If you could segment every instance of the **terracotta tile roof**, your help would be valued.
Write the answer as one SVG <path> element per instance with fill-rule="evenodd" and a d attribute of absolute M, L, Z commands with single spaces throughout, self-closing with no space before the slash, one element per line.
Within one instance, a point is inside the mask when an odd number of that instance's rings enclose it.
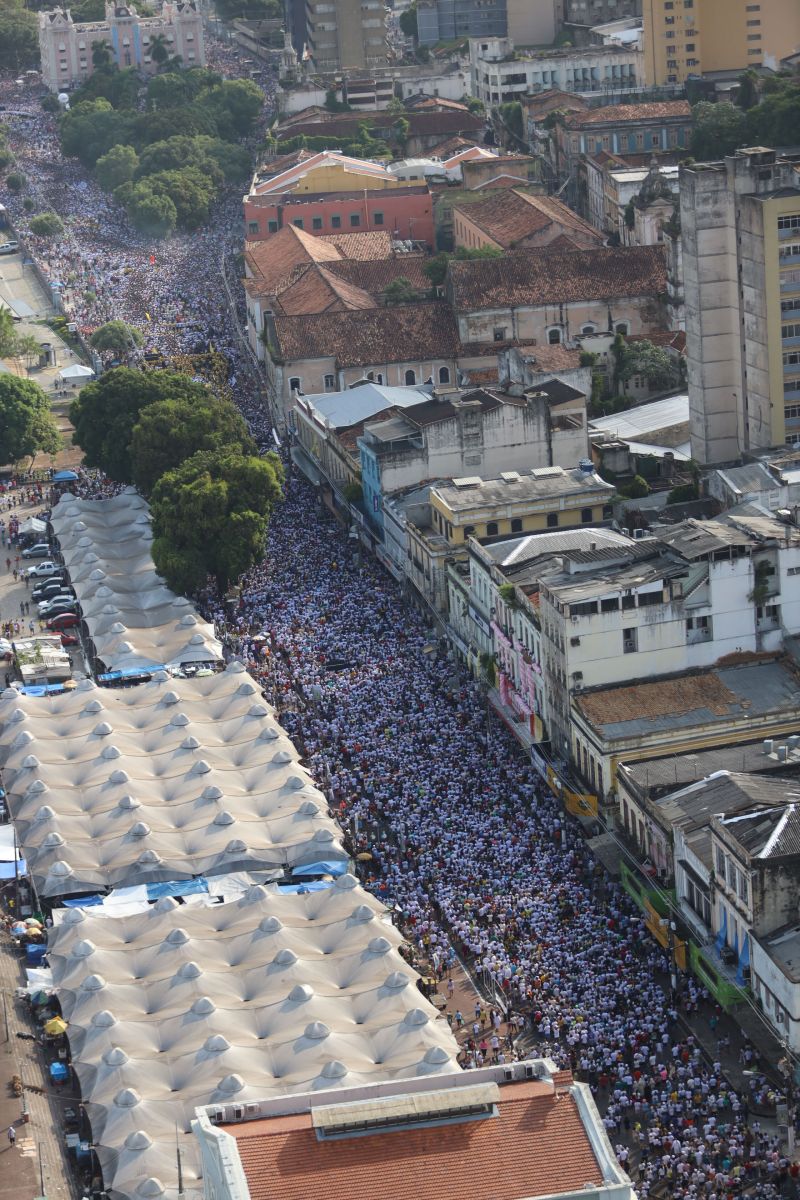
<path fill-rule="evenodd" d="M 492 385 L 497 385 L 499 376 L 497 365 L 493 368 L 470 368 L 462 369 L 463 373 L 468 377 L 470 383 L 477 386 Z"/>
<path fill-rule="evenodd" d="M 587 241 L 602 246 L 603 238 L 593 227 L 579 217 L 565 204 L 557 198 L 531 194 L 520 190 L 510 190 L 501 195 L 491 195 L 476 203 L 471 203 L 465 211 L 458 203 L 453 206 L 454 213 L 459 212 L 502 248 L 509 249 L 522 240 L 555 225 L 562 227 L 564 235 L 568 238 L 573 234 L 584 245 Z"/>
<path fill-rule="evenodd" d="M 656 331 L 652 333 L 639 335 L 631 335 L 626 339 L 631 342 L 642 341 L 649 341 L 656 345 L 671 348 L 683 356 L 686 352 L 686 333 L 682 330 L 668 330 L 666 331 Z"/>
<path fill-rule="evenodd" d="M 408 109 L 413 111 L 428 110 L 438 111 L 449 110 L 457 110 L 462 112 L 469 111 L 465 105 L 458 102 L 440 97 L 435 97 L 424 95 L 420 95 L 415 97 L 410 97 L 406 99 L 405 104 Z"/>
<path fill-rule="evenodd" d="M 336 247 L 340 252 L 340 258 L 365 261 L 389 258 L 393 256 L 392 241 L 389 231 L 364 231 L 360 232 L 321 235 L 319 240 Z"/>
<path fill-rule="evenodd" d="M 666 266 L 664 249 L 660 246 L 637 246 L 565 251 L 547 248 L 523 250 L 499 258 L 469 261 L 451 260 L 448 269 L 453 302 L 457 311 L 474 311 L 502 307 L 535 306 L 593 300 L 609 300 L 622 297 L 656 296 L 666 291 Z"/>
<path fill-rule="evenodd" d="M 394 362 L 437 360 L 454 360 L 458 354 L 459 342 L 456 321 L 450 306 L 439 301 L 405 306 L 391 306 L 369 311 L 326 313 L 316 316 L 275 317 L 276 344 L 284 360 L 294 362 L 309 359 L 334 357 L 339 367 L 372 366 Z"/>
<path fill-rule="evenodd" d="M 586 112 L 570 114 L 564 118 L 564 125 L 571 129 L 582 128 L 587 125 L 610 124 L 620 124 L 636 121 L 648 121 L 670 119 L 690 119 L 691 109 L 687 100 L 675 100 L 626 105 L 614 105 L 591 109 Z"/>
<path fill-rule="evenodd" d="M 276 295 L 293 279 L 297 268 L 313 262 L 326 263 L 341 259 L 343 255 L 337 247 L 323 238 L 318 238 L 290 224 L 266 240 L 245 243 L 245 259 L 253 275 L 253 282 L 250 288 L 251 294 Z"/>
<path fill-rule="evenodd" d="M 440 1196 L 469 1200 L 509 1200 L 582 1191 L 586 1185 L 602 1186 L 604 1178 L 572 1094 L 555 1094 L 538 1082 L 502 1087 L 496 1118 L 329 1141 L 318 1141 L 308 1113 L 225 1127 L 236 1140 L 251 1200 L 308 1200 L 308 1196 L 346 1197 L 350 1200 L 402 1200 Z"/>
<path fill-rule="evenodd" d="M 482 191 L 492 191 L 502 189 L 514 189 L 527 182 L 523 177 L 513 174 L 499 174 L 481 182 L 475 186 L 473 190 L 477 192 Z"/>
<path fill-rule="evenodd" d="M 595 693 L 585 692 L 575 701 L 589 721 L 598 727 L 640 719 L 657 718 L 665 715 L 676 716 L 704 710 L 721 717 L 732 712 L 738 698 L 725 684 L 716 672 L 710 671 L 691 676 L 660 680 L 656 683 L 640 683 L 627 686 L 606 688 Z"/>
<path fill-rule="evenodd" d="M 530 117 L 543 117 L 556 110 L 576 110 L 585 111 L 588 106 L 586 101 L 578 95 L 554 89 L 551 89 L 534 95 L 522 98 L 521 102 Z"/>
<path fill-rule="evenodd" d="M 340 278 L 327 269 L 311 263 L 303 269 L 301 274 L 285 289 L 278 294 L 276 301 L 276 310 L 288 316 L 319 314 L 333 311 L 364 310 L 376 307 L 376 302 L 370 293 Z"/>
<path fill-rule="evenodd" d="M 357 112 L 351 113 L 328 114 L 324 117 L 318 114 L 303 120 L 293 119 L 288 126 L 285 122 L 276 128 L 279 139 L 286 130 L 289 136 L 307 135 L 312 136 L 350 137 L 356 134 L 360 124 L 367 123 L 372 131 L 379 136 L 381 131 L 389 132 L 396 118 L 393 114 L 378 112 Z M 446 135 L 474 133 L 485 128 L 485 119 L 463 109 L 442 111 L 408 111 L 404 117 L 409 123 L 409 136 L 427 136 L 441 134 L 443 139 Z"/>
<path fill-rule="evenodd" d="M 581 352 L 577 349 L 569 349 L 562 344 L 555 345 L 519 346 L 520 354 L 524 359 L 544 372 L 573 370 L 580 367 Z"/>
<path fill-rule="evenodd" d="M 416 288 L 427 294 L 431 288 L 431 282 L 423 271 L 427 259 L 421 256 L 411 255 L 407 256 L 399 255 L 392 258 L 375 261 L 344 260 L 330 265 L 329 269 L 331 273 L 348 282 L 375 295 L 380 295 L 390 283 L 399 278 L 407 278 Z"/>
<path fill-rule="evenodd" d="M 444 159 L 450 157 L 459 151 L 474 145 L 474 141 L 458 136 L 453 136 L 431 147 L 427 153 L 434 156 Z"/>

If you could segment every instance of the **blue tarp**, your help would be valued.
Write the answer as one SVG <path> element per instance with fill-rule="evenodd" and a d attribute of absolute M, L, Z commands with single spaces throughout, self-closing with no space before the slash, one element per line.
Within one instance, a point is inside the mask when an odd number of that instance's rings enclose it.
<path fill-rule="evenodd" d="M 311 864 L 307 864 L 294 868 L 292 872 L 293 878 L 327 874 L 337 877 L 347 872 L 347 861 L 334 860 L 336 861 L 319 861 Z"/>
<path fill-rule="evenodd" d="M 26 946 L 26 961 L 28 965 L 34 966 L 41 962 L 46 953 L 46 945 L 30 944 Z"/>
<path fill-rule="evenodd" d="M 0 862 L 0 880 L 7 880 L 15 878 L 18 874 L 21 877 L 27 873 L 27 868 L 24 860 L 19 860 L 16 869 L 14 862 L 6 863 Z"/>
<path fill-rule="evenodd" d="M 66 907 L 90 907 L 102 905 L 103 900 L 103 895 L 95 894 L 79 898 L 66 898 L 61 901 L 62 905 Z"/>
<path fill-rule="evenodd" d="M 39 697 L 49 694 L 53 694 L 62 693 L 66 690 L 63 684 L 36 685 L 30 685 L 24 686 L 21 690 L 22 694 Z"/>
<path fill-rule="evenodd" d="M 727 925 L 727 910 L 723 907 L 721 911 L 722 913 L 722 922 L 715 939 L 715 946 L 718 953 L 721 954 L 722 949 L 726 941 Z"/>
<path fill-rule="evenodd" d="M 746 931 L 743 936 L 743 942 L 739 959 L 736 980 L 740 985 L 744 985 L 744 970 L 750 965 L 749 942 L 749 937 Z"/>
<path fill-rule="evenodd" d="M 52 482 L 58 483 L 63 482 L 77 481 L 79 477 L 74 471 L 68 470 L 62 470 L 55 473 L 52 477 Z"/>
<path fill-rule="evenodd" d="M 49 1067 L 50 1078 L 55 1082 L 68 1080 L 69 1075 L 69 1071 L 67 1066 L 61 1062 L 52 1062 Z"/>
<path fill-rule="evenodd" d="M 284 894 L 305 894 L 316 891 L 329 889 L 332 885 L 332 881 L 323 881 L 309 881 L 309 883 L 281 885 L 278 886 L 278 891 Z"/>
<path fill-rule="evenodd" d="M 165 896 L 171 897 L 207 893 L 208 889 L 208 884 L 206 879 L 200 877 L 189 880 L 146 884 L 148 900 L 153 901 Z"/>

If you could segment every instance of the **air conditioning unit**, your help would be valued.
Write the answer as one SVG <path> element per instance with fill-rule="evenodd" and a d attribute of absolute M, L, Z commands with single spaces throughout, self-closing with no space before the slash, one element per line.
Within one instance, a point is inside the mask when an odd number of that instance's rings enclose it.
<path fill-rule="evenodd" d="M 505 1066 L 503 1072 L 504 1078 L 506 1082 L 513 1082 L 514 1078 L 514 1072 L 513 1067 L 509 1066 Z"/>
<path fill-rule="evenodd" d="M 536 1070 L 533 1064 L 526 1063 L 524 1068 L 525 1074 L 525 1079 L 533 1079 L 537 1078 Z"/>
<path fill-rule="evenodd" d="M 260 1115 L 260 1104 L 250 1103 L 245 1106 L 245 1110 L 248 1117 L 252 1117 Z"/>
<path fill-rule="evenodd" d="M 581 640 L 579 636 L 574 636 L 576 637 L 571 637 L 570 642 L 570 646 L 579 646 Z"/>
<path fill-rule="evenodd" d="M 214 1109 L 211 1113 L 209 1118 L 212 1124 L 221 1124 L 225 1122 L 225 1113 L 224 1109 Z"/>
<path fill-rule="evenodd" d="M 233 1111 L 232 1119 L 236 1121 L 241 1121 L 244 1116 L 244 1110 L 242 1106 L 234 1106 Z"/>

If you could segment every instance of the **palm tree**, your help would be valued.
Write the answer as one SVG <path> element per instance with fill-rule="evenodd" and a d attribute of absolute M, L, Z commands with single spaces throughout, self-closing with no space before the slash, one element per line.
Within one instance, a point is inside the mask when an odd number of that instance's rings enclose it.
<path fill-rule="evenodd" d="M 95 68 L 97 69 L 110 66 L 112 61 L 111 52 L 106 42 L 102 41 L 94 41 L 92 44 L 92 61 Z"/>
<path fill-rule="evenodd" d="M 150 41 L 149 51 L 152 61 L 160 66 L 168 60 L 169 56 L 169 46 L 165 35 L 161 34 L 154 34 Z"/>

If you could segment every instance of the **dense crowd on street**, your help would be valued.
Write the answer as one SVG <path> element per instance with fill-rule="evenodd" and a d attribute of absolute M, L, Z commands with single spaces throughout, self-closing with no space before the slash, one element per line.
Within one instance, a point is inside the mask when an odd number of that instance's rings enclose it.
<path fill-rule="evenodd" d="M 261 681 L 345 827 L 355 854 L 366 855 L 367 886 L 391 906 L 417 952 L 445 982 L 458 952 L 484 983 L 493 1003 L 474 1012 L 448 1011 L 467 1067 L 532 1049 L 568 1066 L 592 1086 L 620 1159 L 638 1173 L 640 1194 L 711 1200 L 747 1194 L 766 1198 L 793 1193 L 796 1168 L 783 1157 L 770 1121 L 763 1130 L 755 1114 L 768 1107 L 768 1084 L 754 1073 L 750 1095 L 739 1096 L 679 1018 L 693 1012 L 715 1022 L 716 1013 L 706 994 L 687 976 L 678 993 L 670 990 L 667 961 L 623 892 L 600 873 L 577 824 L 570 821 L 504 727 L 489 716 L 475 685 L 441 651 L 399 589 L 318 504 L 309 485 L 289 472 L 285 499 L 273 516 L 266 559 L 243 580 L 239 605 L 225 605 L 210 592 L 201 600 L 227 642 Z M 208 230 L 155 245 L 129 231 L 121 213 L 76 164 L 61 161 L 53 119 L 16 91 L 13 104 L 35 115 L 9 118 L 13 146 L 32 195 L 67 219 L 67 235 L 59 244 L 33 245 L 37 257 L 80 324 L 87 330 L 112 317 L 130 321 L 147 334 L 143 352 L 178 354 L 209 341 L 229 357 L 234 395 L 263 445 L 270 427 L 219 284 L 221 249 L 241 250 L 240 197 L 223 200 Z M 97 480 L 84 473 L 75 488 L 82 494 L 104 494 Z M 25 234 L 26 214 L 12 196 L 13 217 Z M 0 99 L 8 102 L 16 85 L 0 86 Z"/>

